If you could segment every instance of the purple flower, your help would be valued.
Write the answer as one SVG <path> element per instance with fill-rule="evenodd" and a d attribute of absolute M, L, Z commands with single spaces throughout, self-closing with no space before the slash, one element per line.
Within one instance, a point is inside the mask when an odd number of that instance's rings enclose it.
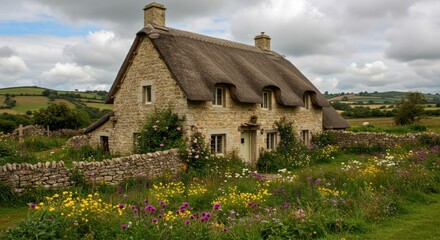
<path fill-rule="evenodd" d="M 190 223 L 189 219 L 188 221 L 187 219 L 185 222 L 186 225 L 189 225 Z"/>
<path fill-rule="evenodd" d="M 124 231 L 127 227 L 127 225 L 126 224 L 122 224 L 121 227 Z"/>
<path fill-rule="evenodd" d="M 36 206 L 36 204 L 34 203 L 30 203 L 29 206 L 30 208 L 34 209 Z"/>
<path fill-rule="evenodd" d="M 121 203 L 122 204 L 118 204 L 118 206 L 121 210 L 122 209 L 126 206 L 125 205 Z"/>
<path fill-rule="evenodd" d="M 203 222 L 207 220 L 205 217 L 200 218 L 200 221 Z"/>
<path fill-rule="evenodd" d="M 213 207 L 215 210 L 219 210 L 221 206 L 219 203 L 215 203 L 213 206 Z"/>
<path fill-rule="evenodd" d="M 223 232 L 229 231 L 228 230 L 225 226 L 223 229 Z"/>
<path fill-rule="evenodd" d="M 152 222 L 156 224 L 158 221 L 158 219 L 154 218 L 153 217 Z"/>

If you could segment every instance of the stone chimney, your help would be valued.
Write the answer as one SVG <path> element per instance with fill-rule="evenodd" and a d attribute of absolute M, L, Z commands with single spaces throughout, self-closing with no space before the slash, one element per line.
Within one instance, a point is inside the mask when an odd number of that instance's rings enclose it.
<path fill-rule="evenodd" d="M 165 25 L 165 11 L 166 9 L 164 5 L 154 2 L 147 5 L 143 8 L 144 12 L 144 28 L 148 24 L 152 24 L 153 26 L 160 27 L 164 27 Z"/>
<path fill-rule="evenodd" d="M 254 38 L 255 42 L 255 46 L 260 48 L 264 50 L 265 51 L 271 51 L 270 44 L 270 42 L 271 38 L 263 32 L 261 32 L 261 35 L 259 35 Z"/>

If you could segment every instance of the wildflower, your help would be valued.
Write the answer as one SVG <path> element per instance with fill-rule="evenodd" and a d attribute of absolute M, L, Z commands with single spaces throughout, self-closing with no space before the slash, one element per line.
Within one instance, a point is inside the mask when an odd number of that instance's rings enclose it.
<path fill-rule="evenodd" d="M 213 206 L 213 207 L 215 210 L 219 210 L 221 206 L 219 203 L 215 203 Z"/>
<path fill-rule="evenodd" d="M 186 225 L 189 225 L 190 223 L 189 219 L 188 221 L 187 219 L 185 222 Z"/>
<path fill-rule="evenodd" d="M 30 203 L 29 206 L 30 208 L 34 209 L 36 206 L 36 204 L 34 203 Z"/>
<path fill-rule="evenodd" d="M 182 129 L 179 127 L 177 127 L 176 130 L 179 131 Z"/>
<path fill-rule="evenodd" d="M 164 147 L 164 144 L 162 143 L 158 146 L 163 147 Z"/>
<path fill-rule="evenodd" d="M 121 227 L 124 231 L 127 227 L 127 225 L 126 224 L 122 224 Z"/>
<path fill-rule="evenodd" d="M 118 206 L 121 210 L 122 209 L 126 206 L 125 205 L 121 203 L 122 204 L 118 204 Z"/>
<path fill-rule="evenodd" d="M 157 218 L 153 218 L 152 221 L 155 225 L 156 224 L 158 223 L 158 219 Z"/>
<path fill-rule="evenodd" d="M 229 231 L 228 230 L 225 226 L 223 229 L 223 232 Z"/>

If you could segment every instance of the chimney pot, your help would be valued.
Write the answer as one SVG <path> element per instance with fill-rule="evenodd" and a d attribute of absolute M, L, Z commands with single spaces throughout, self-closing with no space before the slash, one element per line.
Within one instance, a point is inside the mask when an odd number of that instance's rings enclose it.
<path fill-rule="evenodd" d="M 166 9 L 164 5 L 154 2 L 153 2 L 143 7 L 144 13 L 144 27 L 148 26 L 147 25 L 147 24 L 151 24 L 154 26 L 160 27 L 164 27 L 165 25 L 165 11 Z"/>
<path fill-rule="evenodd" d="M 255 42 L 255 46 L 260 48 L 265 51 L 271 51 L 270 40 L 272 39 L 267 35 L 265 35 L 265 32 L 261 32 L 261 35 L 259 35 L 254 38 Z"/>

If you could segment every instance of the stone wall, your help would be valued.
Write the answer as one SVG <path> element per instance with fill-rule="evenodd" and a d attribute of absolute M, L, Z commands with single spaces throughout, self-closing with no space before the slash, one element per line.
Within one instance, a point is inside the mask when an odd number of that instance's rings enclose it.
<path fill-rule="evenodd" d="M 356 146 L 379 146 L 387 148 L 391 148 L 397 145 L 402 145 L 418 143 L 421 136 L 425 135 L 429 134 L 427 133 L 419 134 L 413 134 L 397 135 L 385 133 L 365 132 L 334 131 L 331 131 L 335 134 L 339 147 L 346 148 Z M 440 135 L 438 134 L 429 133 L 430 137 L 440 138 Z"/>
<path fill-rule="evenodd" d="M 174 149 L 165 151 L 145 154 L 139 154 L 107 160 L 100 162 L 74 162 L 72 169 L 67 168 L 62 161 L 58 162 L 52 162 L 40 163 L 32 165 L 27 163 L 17 164 L 8 164 L 0 167 L 0 182 L 11 186 L 18 191 L 32 187 L 55 188 L 66 188 L 74 184 L 72 177 L 75 171 L 84 176 L 85 180 L 91 183 L 115 185 L 126 179 L 134 177 L 141 177 L 150 179 L 159 177 L 166 174 L 176 175 L 181 169 L 181 161 L 177 149 Z"/>
<path fill-rule="evenodd" d="M 82 130 L 66 129 L 61 129 L 54 131 L 49 131 L 43 127 L 45 126 L 37 125 L 29 125 L 22 127 L 23 138 L 24 137 L 42 136 L 61 137 L 70 137 L 75 136 L 81 134 Z M 12 133 L 8 134 L 8 137 L 10 137 L 14 139 L 18 139 L 19 137 L 19 127 L 12 132 Z"/>

